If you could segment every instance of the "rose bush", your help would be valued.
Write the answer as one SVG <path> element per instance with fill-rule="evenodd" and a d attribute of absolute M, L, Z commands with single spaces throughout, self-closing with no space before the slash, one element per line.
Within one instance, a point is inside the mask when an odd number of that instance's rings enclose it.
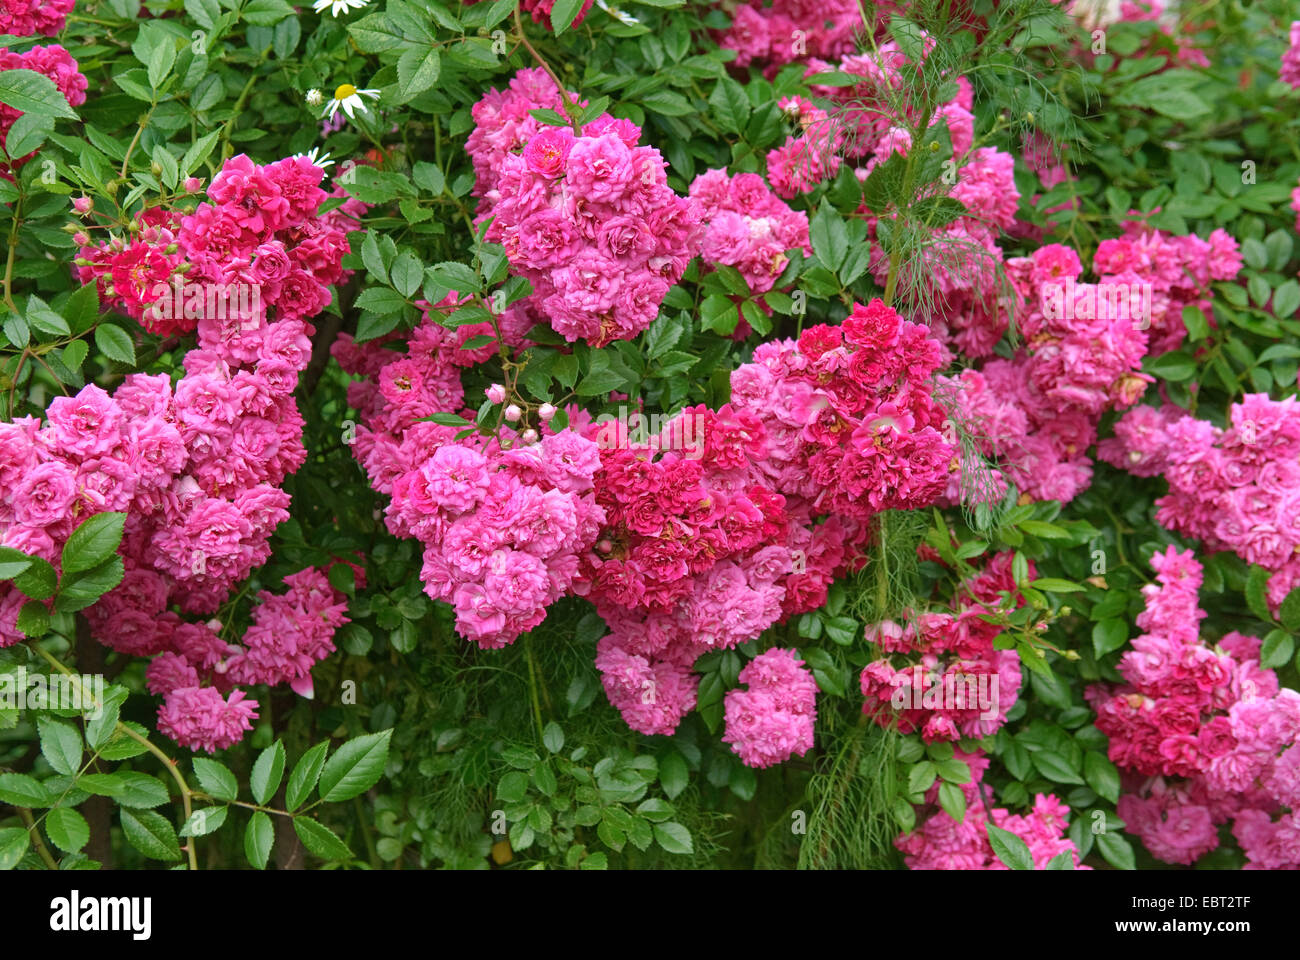
<path fill-rule="evenodd" d="M 31 869 L 118 867 L 854 867 L 936 869 L 1300 868 L 1300 318 L 1300 147 L 1291 118 L 1300 100 L 1300 11 L 1282 0 L 1190 5 L 925 0 L 855 3 L 355 0 L 295 8 L 282 0 L 39 1 L 0 14 L 0 234 L 5 246 L 0 338 L 0 867 Z"/>

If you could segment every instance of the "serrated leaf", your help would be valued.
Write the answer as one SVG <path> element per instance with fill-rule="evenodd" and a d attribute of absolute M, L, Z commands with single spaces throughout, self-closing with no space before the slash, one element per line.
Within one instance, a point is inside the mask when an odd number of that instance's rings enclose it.
<path fill-rule="evenodd" d="M 129 335 L 120 327 L 114 324 L 105 322 L 95 326 L 94 337 L 97 349 L 111 359 L 129 365 L 134 365 L 135 361 L 134 345 Z"/>
<path fill-rule="evenodd" d="M 1032 856 L 1026 842 L 1015 834 L 987 822 L 985 825 L 988 838 L 995 854 L 1002 863 L 1014 870 L 1032 870 L 1034 865 Z"/>
<path fill-rule="evenodd" d="M 345 743 L 331 756 L 322 769 L 319 782 L 321 799 L 328 803 L 350 799 L 363 793 L 378 782 L 383 773 L 387 759 L 389 743 L 392 733 L 391 729 L 378 733 L 360 736 Z"/>
<path fill-rule="evenodd" d="M 179 860 L 182 855 L 175 832 L 171 824 L 161 815 L 150 810 L 141 810 L 121 808 L 120 817 L 123 832 L 128 842 L 147 857 L 160 861 Z"/>
<path fill-rule="evenodd" d="M 282 742 L 277 740 L 273 745 L 263 750 L 254 764 L 250 776 L 250 789 L 256 802 L 264 805 L 274 794 L 281 782 L 285 766 L 285 750 Z"/>
<path fill-rule="evenodd" d="M 653 824 L 654 835 L 660 846 L 669 853 L 684 855 L 693 853 L 693 842 L 689 829 L 674 821 Z"/>
<path fill-rule="evenodd" d="M 244 851 L 249 863 L 257 869 L 262 870 L 266 867 L 274 841 L 274 827 L 268 815 L 261 811 L 255 811 L 246 828 L 244 838 Z"/>
<path fill-rule="evenodd" d="M 107 512 L 91 516 L 72 532 L 62 550 L 61 564 L 65 575 L 90 570 L 102 563 L 115 553 L 122 539 L 126 514 L 121 512 Z"/>
<path fill-rule="evenodd" d="M 76 727 L 69 723 L 46 716 L 38 716 L 37 724 L 42 753 L 53 768 L 60 774 L 72 775 L 79 771 L 83 754 L 82 738 Z"/>
<path fill-rule="evenodd" d="M 296 817 L 293 821 L 294 830 L 305 847 L 315 855 L 325 860 L 350 860 L 352 856 L 351 851 L 332 830 L 310 817 Z"/>
<path fill-rule="evenodd" d="M 305 752 L 296 764 L 290 774 L 286 790 L 286 803 L 289 810 L 295 810 L 306 801 L 315 787 L 324 766 L 329 745 L 327 741 L 323 741 Z"/>
<path fill-rule="evenodd" d="M 90 839 L 89 825 L 83 816 L 75 810 L 67 807 L 59 807 L 48 811 L 45 820 L 46 830 L 52 842 L 60 849 L 67 853 L 79 852 Z"/>
<path fill-rule="evenodd" d="M 195 774 L 203 790 L 216 799 L 229 802 L 237 799 L 238 785 L 236 777 L 229 769 L 219 762 L 208 758 L 196 757 L 192 762 Z"/>
<path fill-rule="evenodd" d="M 199 837 L 211 834 L 221 827 L 227 819 L 229 810 L 226 805 L 202 808 L 194 811 L 186 821 L 179 834 L 180 837 Z"/>

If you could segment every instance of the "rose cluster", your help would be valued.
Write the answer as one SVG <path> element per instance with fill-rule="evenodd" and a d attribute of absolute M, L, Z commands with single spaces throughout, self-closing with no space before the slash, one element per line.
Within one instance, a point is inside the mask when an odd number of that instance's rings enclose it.
<path fill-rule="evenodd" d="M 429 596 L 453 604 L 458 631 L 484 648 L 501 648 L 543 621 L 547 606 L 569 590 L 579 570 L 579 552 L 589 547 L 604 516 L 590 493 L 600 458 L 595 444 L 568 429 L 529 443 L 509 428 L 490 438 L 476 433 L 457 440 L 458 429 L 428 421 L 430 414 L 456 410 L 464 402 L 459 368 L 482 361 L 484 348 L 464 349 L 466 327 L 452 333 L 427 315 L 410 339 L 406 355 L 385 349 L 375 341 L 360 345 L 343 336 L 331 349 L 345 370 L 369 377 L 349 387 L 349 402 L 362 413 L 363 422 L 354 439 L 354 453 L 367 470 L 376 490 L 392 495 L 385 519 L 393 535 L 417 538 L 425 548 L 420 577 Z"/>
<path fill-rule="evenodd" d="M 214 752 L 239 742 L 257 716 L 258 703 L 234 686 L 262 684 L 273 686 L 285 683 L 302 696 L 313 696 L 311 667 L 334 651 L 333 635 L 346 621 L 346 598 L 331 586 L 324 570 L 309 567 L 283 579 L 288 589 L 283 595 L 261 590 L 252 613 L 252 623 L 239 644 L 222 641 L 220 620 L 199 624 L 178 622 L 173 614 L 164 614 L 159 620 L 166 624 L 165 650 L 153 659 L 146 673 L 149 691 L 164 698 L 158 712 L 159 730 L 186 748 Z M 155 586 L 143 570 L 127 585 L 128 595 L 118 595 L 113 612 L 101 614 L 100 622 L 112 615 L 140 613 L 132 597 Z"/>
<path fill-rule="evenodd" d="M 642 131 L 635 124 L 603 114 L 577 133 L 571 128 L 526 123 L 519 114 L 537 106 L 553 106 L 560 94 L 533 73 L 504 95 L 492 90 L 476 113 L 488 127 L 482 138 L 467 141 L 482 186 L 485 173 L 492 177 L 493 188 L 484 191 L 481 216 L 492 213 L 486 239 L 502 244 L 514 269 L 533 284 L 532 304 L 559 334 L 571 341 L 585 340 L 596 346 L 634 337 L 651 325 L 667 292 L 699 249 L 702 232 L 699 204 L 675 194 L 667 184 L 666 164 L 656 148 L 637 146 Z"/>
<path fill-rule="evenodd" d="M 0 72 L 21 69 L 34 71 L 48 77 L 73 108 L 85 103 L 88 80 L 80 72 L 77 62 L 62 45 L 53 44 L 45 46 L 34 46 L 22 54 L 0 47 Z M 53 0 L 49 5 L 26 4 L 13 8 L 6 4 L 0 4 L 0 34 L 23 36 L 38 32 L 53 36 L 61 30 L 67 14 L 72 8 L 73 0 Z M 0 143 L 7 143 L 9 132 L 15 122 L 25 112 L 5 103 L 0 103 Z M 0 162 L 0 177 L 12 181 L 14 172 L 36 156 L 34 151 L 25 156 Z"/>
<path fill-rule="evenodd" d="M 763 422 L 769 449 L 759 466 L 782 494 L 803 497 L 819 512 L 864 522 L 882 510 L 927 506 L 945 491 L 956 450 L 944 435 L 946 415 L 933 398 L 929 380 L 942 362 L 942 350 L 924 326 L 905 320 L 878 299 L 866 305 L 856 305 L 840 326 L 821 325 L 807 328 L 797 341 L 767 342 L 755 349 L 753 361 L 733 372 L 732 403 Z"/>
<path fill-rule="evenodd" d="M 831 0 L 822 3 L 815 0 L 775 0 L 770 5 L 758 0 L 750 0 L 735 8 L 730 26 L 724 31 L 717 31 L 717 42 L 722 49 L 735 51 L 736 56 L 731 65 L 742 69 L 755 62 L 762 64 L 767 75 L 774 75 L 779 67 L 806 57 L 833 58 L 855 50 L 855 34 L 861 29 L 862 13 L 855 0 Z"/>
<path fill-rule="evenodd" d="M 1027 343 L 1009 360 L 995 358 L 947 383 L 955 389 L 956 404 L 980 454 L 1000 460 L 1006 477 L 1030 498 L 1068 501 L 1089 485 L 1093 468 L 1087 453 L 1096 440 L 1096 425 L 1103 412 L 1133 405 L 1152 378 L 1139 372 L 1142 359 L 1149 351 L 1164 352 L 1178 345 L 1184 335 L 1182 308 L 1193 305 L 1210 313 L 1207 292 L 1211 281 L 1233 279 L 1242 265 L 1236 242 L 1220 229 L 1206 241 L 1194 236 L 1171 236 L 1130 220 L 1122 237 L 1101 241 L 1094 262 L 1098 283 L 1080 282 L 1082 266 L 1074 250 L 1054 243 L 1006 264 L 1021 303 L 1016 322 Z M 985 495 L 994 500 L 1003 492 L 1000 478 Z M 950 486 L 949 498 L 958 500 L 958 491 Z"/>
<path fill-rule="evenodd" d="M 1167 404 L 1160 411 L 1148 406 L 1135 407 L 1116 424 L 1115 437 L 1099 444 L 1099 457 L 1138 476 L 1163 475 L 1169 482 L 1169 493 L 1157 500 L 1157 521 L 1165 527 L 1200 540 L 1208 551 L 1230 550 L 1249 563 L 1258 564 L 1273 572 L 1268 587 L 1269 603 L 1275 610 L 1289 591 L 1300 585 L 1300 403 L 1293 396 L 1274 402 L 1265 394 L 1248 394 L 1229 408 L 1229 424 L 1223 430 Z"/>
<path fill-rule="evenodd" d="M 600 468 L 595 477 L 596 498 L 607 518 L 594 550 L 585 555 L 582 587 L 612 631 L 600 641 L 596 662 L 608 697 L 632 728 L 644 733 L 671 733 L 694 704 L 697 678 L 690 669 L 700 654 L 748 642 L 783 616 L 783 604 L 798 597 L 787 590 L 798 550 L 800 578 L 823 573 L 822 598 L 831 572 L 844 557 L 843 527 L 830 521 L 814 533 L 787 514 L 785 498 L 775 491 L 757 466 L 766 454 L 763 428 L 755 416 L 725 405 L 716 412 L 703 406 L 688 408 L 669 421 L 660 434 L 638 443 L 615 421 L 595 421 L 586 430 L 601 445 Z"/>
<path fill-rule="evenodd" d="M 207 191 L 208 200 L 188 215 L 157 207 L 138 214 L 127 237 L 113 236 L 102 244 L 82 246 L 78 260 L 80 281 L 98 283 L 101 298 L 141 322 L 152 334 L 169 335 L 199 330 L 200 340 L 221 340 L 235 357 L 246 362 L 252 359 L 269 308 L 280 322 L 315 316 L 331 302 L 329 286 L 343 279 L 342 258 L 349 250 L 345 234 L 356 227 L 355 215 L 363 209 L 354 200 L 320 216 L 319 207 L 330 195 L 320 187 L 325 172 L 305 157 L 294 156 L 262 166 L 242 154 L 227 160 Z"/>
<path fill-rule="evenodd" d="M 45 427 L 34 417 L 4 425 L 0 472 L 7 482 L 0 518 L 4 544 L 59 565 L 62 545 L 75 527 L 90 516 L 107 511 L 124 511 L 123 579 L 86 612 L 94 637 L 113 649 L 131 656 L 175 655 L 199 672 L 204 684 L 179 683 L 160 715 L 160 727 L 186 745 L 234 742 L 255 707 L 238 691 L 222 696 L 234 684 L 287 682 L 308 690 L 310 664 L 324 655 L 341 611 L 310 601 L 268 601 L 264 626 L 254 625 L 238 657 L 208 628 L 182 621 L 171 609 L 209 615 L 223 605 L 235 586 L 270 557 L 270 534 L 289 514 L 283 480 L 303 463 L 302 420 L 292 394 L 311 356 L 311 328 L 302 311 L 324 305 L 316 298 L 276 310 L 281 319 L 269 320 L 264 311 L 244 317 L 234 330 L 206 315 L 199 319 L 198 347 L 184 355 L 184 376 L 129 374 L 112 396 L 93 384 L 50 403 Z M 338 280 L 346 245 L 328 245 L 303 260 L 315 286 Z M 323 171 L 293 160 L 269 167 L 268 183 L 318 183 Z M 0 605 L 0 640 L 10 643 L 21 637 L 13 624 L 22 596 L 6 583 Z M 304 237 L 328 230 L 304 218 L 325 195 L 311 186 L 294 224 L 284 229 Z M 235 158 L 213 184 L 219 194 L 249 169 L 243 158 Z M 290 587 L 320 598 L 327 591 L 304 572 Z M 307 618 L 299 631 L 284 630 L 285 602 Z M 257 208 L 259 198 L 249 195 L 239 209 Z M 261 199 L 279 197 L 289 209 L 278 186 Z"/>
<path fill-rule="evenodd" d="M 1128 831 L 1141 838 L 1153 855 L 1167 862 L 1189 864 L 1219 845 L 1218 825 L 1234 818 L 1251 842 L 1242 841 L 1248 857 L 1256 861 L 1252 846 L 1272 849 L 1273 816 L 1300 803 L 1300 693 L 1280 687 L 1275 673 L 1259 666 L 1261 640 L 1232 632 L 1211 646 L 1201 641 L 1199 623 L 1206 615 L 1196 604 L 1203 571 L 1190 550 L 1180 551 L 1171 546 L 1151 558 L 1159 583 L 1142 588 L 1147 605 L 1136 621 L 1146 632 L 1132 641 L 1118 666 L 1126 686 L 1093 685 L 1085 694 L 1097 713 L 1096 726 L 1110 738 L 1109 758 L 1128 773 L 1127 792 L 1120 798 L 1117 810 Z M 1300 866 L 1300 849 L 1292 813 L 1277 823 L 1293 839 L 1288 849 L 1259 854 L 1261 867 Z"/>
<path fill-rule="evenodd" d="M 39 34 L 49 37 L 56 36 L 62 31 L 75 4 L 75 0 L 12 0 L 0 5 L 0 34 L 16 37 L 27 37 Z"/>
<path fill-rule="evenodd" d="M 954 758 L 968 765 L 971 772 L 971 781 L 959 785 L 966 802 L 965 814 L 961 821 L 956 820 L 945 810 L 939 809 L 912 830 L 895 838 L 895 846 L 903 853 L 907 868 L 915 870 L 1000 870 L 1009 868 L 995 854 L 988 840 L 987 824 L 1009 831 L 1025 842 L 1029 849 L 1035 869 L 1044 869 L 1051 859 L 1068 851 L 1075 869 L 1091 869 L 1081 863 L 1077 850 L 1065 834 L 1068 822 L 1069 807 L 1050 794 L 1036 794 L 1032 810 L 1025 815 L 1012 814 L 1004 808 L 988 808 L 981 792 L 982 779 L 990 761 L 981 753 L 968 754 L 955 748 Z M 937 781 L 926 793 L 926 804 L 937 803 L 939 786 Z"/>
<path fill-rule="evenodd" d="M 904 734 L 919 731 L 926 742 L 979 739 L 995 732 L 1005 723 L 1007 712 L 1016 704 L 1022 677 L 1019 657 L 1015 650 L 996 650 L 993 643 L 1002 631 L 983 617 L 994 613 L 1007 597 L 1014 597 L 1016 606 L 1023 606 L 1011 569 L 1012 553 L 1004 552 L 995 555 L 981 572 L 967 582 L 952 600 L 953 611 L 908 612 L 903 625 L 889 619 L 866 627 L 865 638 L 887 655 L 866 665 L 860 676 L 860 688 L 865 699 L 863 711 L 882 727 L 895 727 Z M 896 665 L 902 656 L 909 658 L 900 666 Z"/>
<path fill-rule="evenodd" d="M 748 172 L 728 176 L 725 170 L 717 169 L 701 174 L 691 184 L 689 194 L 703 205 L 702 218 L 706 226 L 702 247 L 702 258 L 706 263 L 734 266 L 746 281 L 752 294 L 769 292 L 790 261 L 785 251 L 800 247 L 806 256 L 812 255 L 807 214 L 793 210 L 772 193 L 760 176 Z"/>
<path fill-rule="evenodd" d="M 740 670 L 738 681 L 748 686 L 747 690 L 733 689 L 725 695 L 726 728 L 723 738 L 746 765 L 761 769 L 787 760 L 793 755 L 803 756 L 813 746 L 817 685 L 811 674 L 793 651 L 771 647 Z"/>

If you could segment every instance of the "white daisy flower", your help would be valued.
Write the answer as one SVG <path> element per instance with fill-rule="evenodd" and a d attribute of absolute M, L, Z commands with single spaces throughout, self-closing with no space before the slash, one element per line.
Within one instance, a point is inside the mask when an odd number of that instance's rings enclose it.
<path fill-rule="evenodd" d="M 318 155 L 319 147 L 313 147 L 310 151 L 304 154 L 296 154 L 294 158 L 303 158 L 307 159 L 314 165 L 324 170 L 335 163 L 330 157 L 330 153 L 326 153 Z"/>
<path fill-rule="evenodd" d="M 323 95 L 319 89 L 313 88 L 307 91 L 304 96 L 306 103 L 310 106 L 315 107 L 323 103 Z"/>
<path fill-rule="evenodd" d="M 361 9 L 368 5 L 369 0 L 315 0 L 311 9 L 320 14 L 329 9 L 333 17 L 337 18 L 340 14 L 345 13 L 351 9 Z"/>
<path fill-rule="evenodd" d="M 326 115 L 332 120 L 341 107 L 349 119 L 353 119 L 357 110 L 363 113 L 368 112 L 363 100 L 363 96 L 377 99 L 381 91 L 377 89 L 359 89 L 351 84 L 343 84 L 336 88 L 334 96 L 327 104 Z"/>
<path fill-rule="evenodd" d="M 635 25 L 641 22 L 635 17 L 625 13 L 616 7 L 609 6 L 605 0 L 595 0 L 597 6 L 616 19 L 627 25 Z"/>

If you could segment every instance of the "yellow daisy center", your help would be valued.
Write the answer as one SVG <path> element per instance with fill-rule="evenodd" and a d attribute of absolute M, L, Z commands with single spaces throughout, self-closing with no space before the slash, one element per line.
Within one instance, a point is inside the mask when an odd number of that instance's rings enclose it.
<path fill-rule="evenodd" d="M 350 84 L 344 84 L 337 87 L 335 92 L 334 99 L 341 101 L 353 96 L 357 93 L 357 88 Z"/>

